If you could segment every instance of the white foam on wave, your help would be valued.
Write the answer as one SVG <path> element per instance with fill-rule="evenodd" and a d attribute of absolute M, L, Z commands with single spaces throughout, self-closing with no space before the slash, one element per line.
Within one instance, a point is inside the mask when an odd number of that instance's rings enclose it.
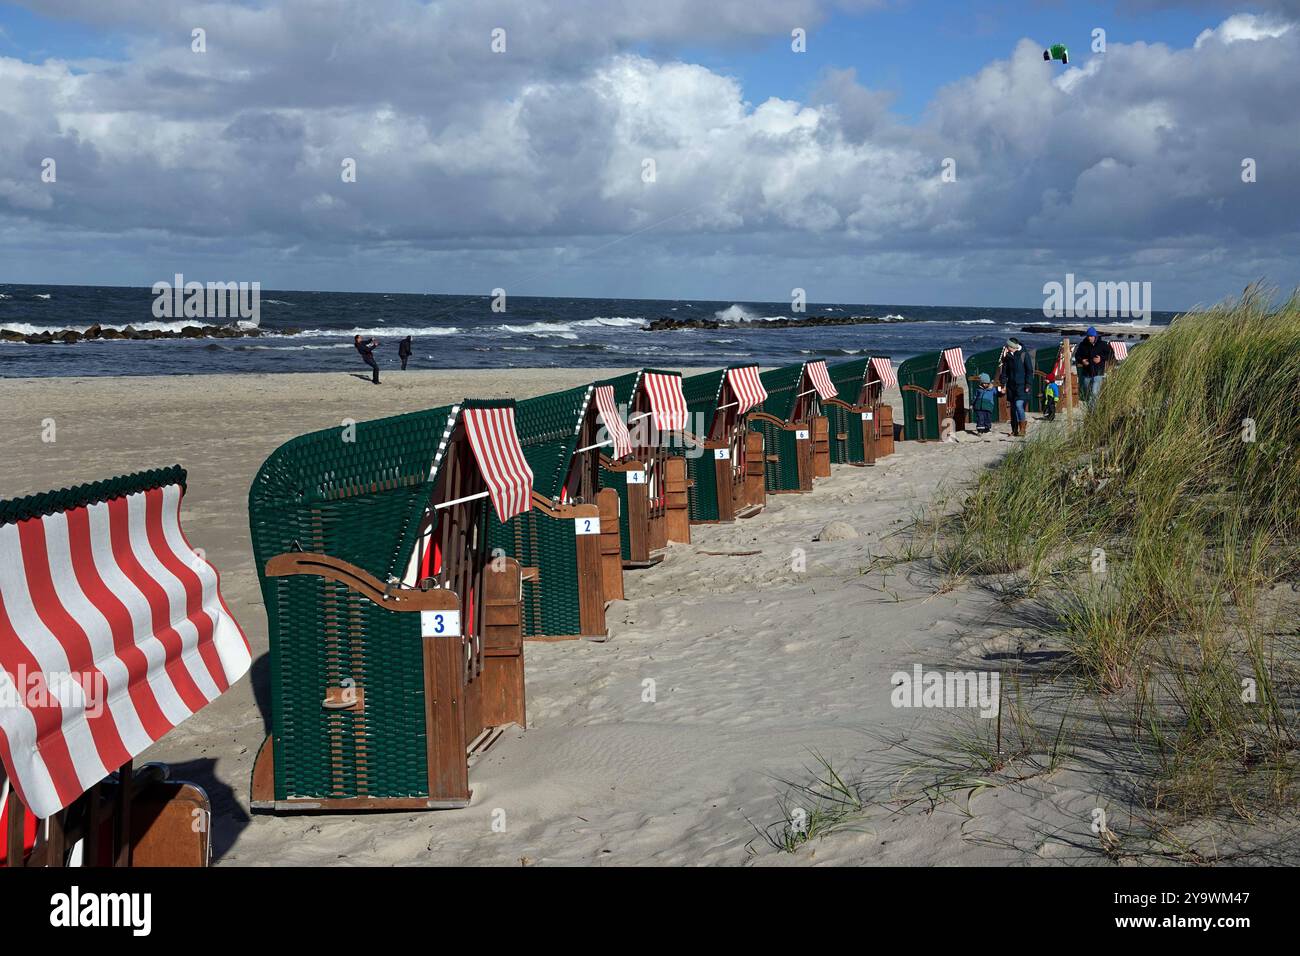
<path fill-rule="evenodd" d="M 35 294 L 33 297 L 37 299 L 46 300 L 51 299 L 51 294 Z"/>
<path fill-rule="evenodd" d="M 187 327 L 196 327 L 205 324 L 202 320 L 187 319 L 171 321 L 149 321 L 118 324 L 108 323 L 98 323 L 102 330 L 110 330 L 123 331 L 129 327 L 139 331 L 180 331 Z M 62 333 L 70 330 L 83 333 L 91 327 L 87 325 L 63 326 L 35 325 L 28 323 L 4 324 L 3 330 L 25 335 L 34 335 L 46 332 Z M 255 322 L 240 321 L 235 326 L 245 330 L 258 327 Z"/>
<path fill-rule="evenodd" d="M 358 327 L 350 329 L 307 329 L 299 333 L 302 337 L 324 337 L 333 338 L 344 337 L 351 338 L 357 335 L 364 337 L 381 335 L 386 339 L 398 339 L 410 336 L 414 338 L 447 336 L 459 334 L 463 331 L 457 327 L 396 327 L 388 328 Z"/>
<path fill-rule="evenodd" d="M 995 320 L 985 319 L 979 319 L 975 320 L 960 320 L 955 324 L 987 324 L 989 325 L 996 324 Z"/>

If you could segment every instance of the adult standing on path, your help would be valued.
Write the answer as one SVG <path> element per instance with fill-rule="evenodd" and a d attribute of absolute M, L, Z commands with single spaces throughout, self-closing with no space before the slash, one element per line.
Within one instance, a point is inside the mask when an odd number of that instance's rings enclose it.
<path fill-rule="evenodd" d="M 355 335 L 354 340 L 354 345 L 364 362 L 372 369 L 372 381 L 375 385 L 380 384 L 380 370 L 373 353 L 379 342 L 373 338 L 364 343 L 360 335 Z"/>
<path fill-rule="evenodd" d="M 1009 339 L 1003 351 L 1001 359 L 1000 377 L 1005 390 L 1011 421 L 1011 435 L 1016 436 L 1024 435 L 1025 428 L 1026 409 L 1034 379 L 1034 368 L 1027 351 L 1016 337 Z"/>
<path fill-rule="evenodd" d="M 399 344 L 398 352 L 402 370 L 406 370 L 409 359 L 412 353 L 412 337 L 408 334 Z"/>
<path fill-rule="evenodd" d="M 1091 405 L 1099 395 L 1107 366 L 1114 358 L 1113 351 L 1109 343 L 1101 338 L 1095 327 L 1088 327 L 1085 337 L 1075 349 L 1074 358 L 1078 371 L 1080 390 L 1086 402 Z"/>

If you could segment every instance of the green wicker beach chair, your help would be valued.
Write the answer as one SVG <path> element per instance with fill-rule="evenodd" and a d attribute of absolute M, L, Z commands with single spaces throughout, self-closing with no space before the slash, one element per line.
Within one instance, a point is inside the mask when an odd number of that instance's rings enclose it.
<path fill-rule="evenodd" d="M 829 375 L 839 395 L 822 403 L 830 421 L 832 462 L 868 465 L 892 453 L 894 440 L 893 407 L 884 401 L 884 389 L 898 385 L 890 356 L 878 354 L 829 366 Z"/>
<path fill-rule="evenodd" d="M 746 413 L 762 398 L 761 377 L 757 366 L 734 366 L 687 377 L 682 381 L 692 425 L 703 433 L 693 436 L 703 448 L 703 454 L 687 458 L 689 511 L 691 523 L 712 523 L 750 517 L 758 513 L 764 505 L 762 435 L 746 427 Z"/>
<path fill-rule="evenodd" d="M 766 493 L 775 494 L 804 492 L 811 490 L 814 477 L 824 477 L 830 474 L 830 428 L 822 409 L 822 400 L 812 363 L 796 364 L 764 372 L 760 378 L 769 397 L 749 415 L 749 427 L 764 436 Z M 822 387 L 830 386 L 828 375 Z M 824 372 L 824 363 L 817 363 Z"/>
<path fill-rule="evenodd" d="M 516 429 L 525 456 L 534 474 L 534 508 L 505 522 L 488 517 L 488 541 L 492 550 L 516 559 L 523 569 L 523 634 L 526 639 L 563 639 L 606 636 L 605 595 L 622 596 L 621 580 L 607 585 L 602 578 L 613 571 L 621 577 L 621 561 L 608 568 L 601 558 L 607 535 L 618 536 L 617 520 L 610 529 L 603 528 L 598 500 L 600 447 L 597 405 L 593 399 L 596 386 L 583 386 L 516 402 Z"/>
<path fill-rule="evenodd" d="M 689 412 L 681 389 L 681 374 L 657 369 L 645 369 L 595 384 L 612 387 L 618 408 L 625 412 L 625 421 L 633 443 L 629 455 L 601 458 L 601 486 L 613 488 L 619 494 L 620 528 L 624 568 L 641 568 L 660 562 L 669 540 L 685 543 L 690 541 L 687 484 L 687 456 L 698 453 L 686 447 L 685 428 Z M 655 423 L 662 421 L 671 427 L 660 429 Z"/>
<path fill-rule="evenodd" d="M 250 531 L 269 624 L 271 671 L 271 733 L 257 757 L 251 790 L 256 809 L 309 810 L 423 809 L 466 806 L 470 798 L 467 753 L 490 743 L 501 724 L 525 725 L 519 565 L 512 559 L 492 560 L 487 542 L 488 498 L 509 511 L 529 506 L 529 480 L 508 418 L 513 402 L 471 402 L 319 431 L 287 441 L 265 461 L 249 494 Z M 490 475 L 478 463 L 490 459 L 496 462 Z"/>
<path fill-rule="evenodd" d="M 897 375 L 903 400 L 904 436 L 907 440 L 923 441 L 938 440 L 945 432 L 945 425 L 955 431 L 963 431 L 965 427 L 965 393 L 962 386 L 965 376 L 965 364 L 961 349 L 956 348 L 919 355 L 907 360 L 899 367 Z"/>

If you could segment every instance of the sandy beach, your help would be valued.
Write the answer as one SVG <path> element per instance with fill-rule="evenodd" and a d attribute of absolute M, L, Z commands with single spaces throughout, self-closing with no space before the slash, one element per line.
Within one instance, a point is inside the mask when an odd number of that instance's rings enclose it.
<path fill-rule="evenodd" d="M 941 587 L 915 567 L 875 560 L 898 550 L 898 532 L 938 494 L 958 488 L 1014 445 L 1001 425 L 991 439 L 965 434 L 953 443 L 899 443 L 896 454 L 869 468 L 839 467 L 809 495 L 772 496 L 763 515 L 730 525 L 695 526 L 691 545 L 674 545 L 662 565 L 626 575 L 627 600 L 609 608 L 610 640 L 526 645 L 528 729 L 507 734 L 472 770 L 473 806 L 463 810 L 410 814 L 275 816 L 248 814 L 249 774 L 267 725 L 267 629 L 249 545 L 245 496 L 259 463 L 284 440 L 310 430 L 480 396 L 526 397 L 600 377 L 579 369 L 387 374 L 380 388 L 349 373 L 5 381 L 0 494 L 11 497 L 179 461 L 190 473 L 182 516 L 187 535 L 220 570 L 225 598 L 253 644 L 253 675 L 172 733 L 142 758 L 164 760 L 208 789 L 215 807 L 215 861 L 218 865 L 549 864 L 970 864 L 1089 860 L 1089 810 L 1100 803 L 1106 769 L 1057 771 L 1041 792 L 1003 788 L 928 809 L 884 804 L 864 809 L 855 828 L 809 842 L 794 854 L 776 852 L 758 832 L 784 820 L 781 800 L 800 807 L 788 785 L 809 783 L 818 757 L 884 793 L 907 776 L 909 747 L 938 739 L 953 723 L 952 713 L 892 706 L 890 676 L 916 666 L 989 670 L 1025 651 L 1024 630 L 985 589 Z M 847 525 L 828 540 L 817 540 L 832 521 Z"/>

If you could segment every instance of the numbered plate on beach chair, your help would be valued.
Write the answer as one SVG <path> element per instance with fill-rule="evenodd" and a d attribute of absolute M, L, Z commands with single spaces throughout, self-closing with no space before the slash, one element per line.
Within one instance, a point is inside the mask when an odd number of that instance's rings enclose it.
<path fill-rule="evenodd" d="M 730 448 L 720 448 L 714 450 L 714 456 L 715 460 L 730 460 Z"/>
<path fill-rule="evenodd" d="M 601 533 L 600 521 L 599 517 L 583 517 L 575 519 L 575 530 L 577 535 L 597 535 Z"/>
<path fill-rule="evenodd" d="M 809 430 L 805 429 L 800 429 L 796 431 L 796 440 L 807 440 L 810 438 L 810 434 Z"/>
<path fill-rule="evenodd" d="M 461 636 L 461 626 L 460 613 L 457 609 L 450 611 L 420 611 L 422 637 L 456 637 Z"/>
<path fill-rule="evenodd" d="M 646 484 L 646 472 L 642 469 L 625 472 L 627 484 L 632 485 L 642 485 Z"/>

